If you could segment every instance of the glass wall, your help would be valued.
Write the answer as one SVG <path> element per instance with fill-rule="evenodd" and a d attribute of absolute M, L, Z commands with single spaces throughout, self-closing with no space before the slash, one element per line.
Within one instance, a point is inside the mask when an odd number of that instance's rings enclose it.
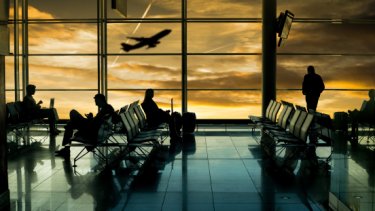
<path fill-rule="evenodd" d="M 127 18 L 111 8 L 111 0 L 70 0 L 64 1 L 28 0 L 28 6 L 23 9 L 21 0 L 11 1 L 10 15 L 11 49 L 13 56 L 6 56 L 6 85 L 8 102 L 16 100 L 15 90 L 22 100 L 23 86 L 29 82 L 38 86 L 35 98 L 48 102 L 51 97 L 55 98 L 59 114 L 62 119 L 67 118 L 70 109 L 75 108 L 95 112 L 95 107 L 92 96 L 99 91 L 107 94 L 109 102 L 117 109 L 135 100 L 142 101 L 145 89 L 152 88 L 156 90 L 155 99 L 163 109 L 171 109 L 170 100 L 174 98 L 174 109 L 181 112 L 183 84 L 187 86 L 187 110 L 196 113 L 199 119 L 247 119 L 248 114 L 257 115 L 261 114 L 262 48 L 262 0 L 169 1 L 128 0 Z M 307 1 L 285 0 L 277 2 L 279 11 L 291 10 L 296 16 L 286 43 L 277 49 L 277 99 L 290 101 L 297 104 L 306 105 L 300 89 L 307 65 L 313 65 L 325 81 L 327 90 L 323 93 L 317 110 L 331 114 L 336 110 L 347 110 L 359 106 L 367 94 L 367 90 L 375 87 L 374 60 L 375 55 L 374 22 L 371 1 Z M 170 29 L 171 33 L 161 38 L 156 46 L 141 46 L 126 53 L 121 44 L 136 45 L 142 37 L 150 37 L 165 29 Z M 13 8 L 18 1 L 18 11 Z"/>
<path fill-rule="evenodd" d="M 305 105 L 304 97 L 301 91 L 303 77 L 307 72 L 307 65 L 313 65 L 317 73 L 321 75 L 325 83 L 326 89 L 322 94 L 318 106 L 318 110 L 333 115 L 337 111 L 346 111 L 356 108 L 360 108 L 363 100 L 368 99 L 368 89 L 375 89 L 375 71 L 374 67 L 375 63 L 375 42 L 371 35 L 375 33 L 374 21 L 373 11 L 369 8 L 373 8 L 373 1 L 366 0 L 364 1 L 311 1 L 313 0 L 303 1 L 288 0 L 284 1 L 278 1 L 278 11 L 284 11 L 287 9 L 293 12 L 296 18 L 292 26 L 288 39 L 284 45 L 278 48 L 277 65 L 277 88 L 279 89 L 277 98 Z"/>

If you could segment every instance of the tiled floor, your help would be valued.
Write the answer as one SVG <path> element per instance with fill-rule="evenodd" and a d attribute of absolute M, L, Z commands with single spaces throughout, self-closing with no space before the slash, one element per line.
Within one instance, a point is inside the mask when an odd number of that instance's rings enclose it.
<path fill-rule="evenodd" d="M 239 210 L 327 210 L 330 191 L 348 207 L 359 210 L 375 210 L 374 176 L 375 156 L 371 147 L 360 145 L 354 149 L 339 135 L 336 140 L 330 168 L 322 164 L 316 167 L 308 160 L 295 160 L 285 163 L 285 151 L 278 154 L 279 158 L 274 163 L 264 155 L 259 143 L 262 139 L 257 131 L 255 136 L 247 126 L 226 126 L 220 125 L 215 127 L 200 126 L 194 140 L 173 144 L 171 149 L 165 152 L 167 156 L 163 170 L 149 171 L 147 167 L 141 173 L 125 168 L 124 161 L 110 171 L 99 173 L 92 170 L 97 163 L 91 154 L 78 161 L 78 167 L 72 169 L 72 160 L 66 160 L 54 156 L 54 149 L 61 144 L 62 135 L 56 137 L 56 140 L 45 140 L 42 145 L 35 145 L 33 149 L 9 160 L 8 166 L 9 186 L 11 192 L 12 210 L 137 210 L 172 210 L 234 211 Z M 329 155 L 329 148 L 317 150 L 318 156 L 325 157 Z M 71 157 L 78 153 L 79 149 L 73 148 Z M 170 144 L 168 139 L 164 144 Z"/>

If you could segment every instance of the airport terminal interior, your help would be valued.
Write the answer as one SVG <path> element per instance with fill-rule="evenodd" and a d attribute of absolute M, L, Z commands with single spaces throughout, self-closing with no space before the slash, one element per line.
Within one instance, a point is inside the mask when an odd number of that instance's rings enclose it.
<path fill-rule="evenodd" d="M 0 210 L 136 210 L 184 210 L 226 211 L 231 210 L 350 210 L 375 211 L 375 44 L 375 1 L 321 0 L 180 0 L 0 0 Z M 82 125 L 74 125 L 72 137 L 64 137 L 72 129 L 76 111 L 83 115 L 104 112 L 103 100 L 113 107 L 115 113 L 87 131 L 78 130 Z M 153 99 L 158 107 L 170 115 L 164 123 L 151 127 L 151 117 L 143 106 L 149 89 L 154 90 Z M 304 87 L 311 69 L 322 78 L 323 88 L 319 91 L 317 105 L 310 104 L 309 93 Z M 42 118 L 25 118 L 25 107 L 30 85 L 35 85 L 35 93 L 31 94 L 34 104 L 49 113 Z M 318 87 L 315 81 L 311 86 Z"/>

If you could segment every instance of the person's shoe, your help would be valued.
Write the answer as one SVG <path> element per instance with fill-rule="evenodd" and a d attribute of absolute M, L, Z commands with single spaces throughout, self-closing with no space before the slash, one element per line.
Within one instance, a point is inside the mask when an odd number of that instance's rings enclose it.
<path fill-rule="evenodd" d="M 68 148 L 64 148 L 60 150 L 55 152 L 55 156 L 66 157 L 70 157 L 70 149 Z"/>

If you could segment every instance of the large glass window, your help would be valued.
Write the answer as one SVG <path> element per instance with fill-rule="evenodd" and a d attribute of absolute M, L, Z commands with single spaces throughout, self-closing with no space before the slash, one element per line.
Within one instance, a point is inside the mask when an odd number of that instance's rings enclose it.
<path fill-rule="evenodd" d="M 313 65 L 317 73 L 321 75 L 325 83 L 326 89 L 321 95 L 318 106 L 318 111 L 330 114 L 332 117 L 334 112 L 341 111 L 345 111 L 355 108 L 359 108 L 364 99 L 368 99 L 367 90 L 375 87 L 375 78 L 373 69 L 375 52 L 375 43 L 371 37 L 374 32 L 373 21 L 370 14 L 372 13 L 369 9 L 373 3 L 370 1 L 306 1 L 302 2 L 291 0 L 277 3 L 280 11 L 287 9 L 291 11 L 295 14 L 295 21 L 292 26 L 288 39 L 282 47 L 278 48 L 277 67 L 277 77 L 278 99 L 282 100 L 286 100 L 306 106 L 305 97 L 301 92 L 303 77 L 307 72 L 307 65 Z"/>
<path fill-rule="evenodd" d="M 37 85 L 39 95 L 45 92 L 47 101 L 53 95 L 57 99 L 56 106 L 61 117 L 67 117 L 70 109 L 74 107 L 73 98 L 81 106 L 87 105 L 92 111 L 91 96 L 98 92 L 108 93 L 108 99 L 118 108 L 137 99 L 143 99 L 144 89 L 151 88 L 157 90 L 159 103 L 165 107 L 170 107 L 170 98 L 174 99 L 175 110 L 182 109 L 182 85 L 187 85 L 187 110 L 197 113 L 198 118 L 211 119 L 246 119 L 249 114 L 259 114 L 261 110 L 262 54 L 262 0 L 222 0 L 204 1 L 196 0 L 180 1 L 162 0 L 158 1 L 140 0 L 127 0 L 127 18 L 110 8 L 112 1 L 96 0 L 63 1 L 29 0 L 27 9 L 29 22 L 22 22 L 22 6 L 20 2 L 18 19 L 14 21 L 14 8 L 10 9 L 11 52 L 15 55 L 6 57 L 6 79 L 7 101 L 15 100 L 14 88 L 18 86 L 22 95 L 23 81 Z M 289 9 L 296 15 L 288 39 L 282 47 L 277 48 L 277 99 L 287 99 L 292 102 L 304 105 L 304 97 L 301 93 L 301 84 L 308 65 L 314 65 L 326 84 L 326 90 L 321 97 L 318 110 L 332 114 L 329 106 L 334 105 L 341 109 L 347 110 L 361 103 L 360 97 L 367 98 L 366 91 L 375 86 L 374 70 L 375 42 L 372 36 L 374 32 L 371 0 L 359 1 L 305 1 L 287 0 L 278 2 L 277 13 Z M 164 29 L 171 29 L 171 33 L 159 39 L 156 46 L 147 45 L 125 52 L 122 48 L 121 42 L 132 45 L 139 43 L 141 37 L 151 37 Z M 347 103 L 348 97 L 336 97 L 342 95 L 353 97 L 353 104 Z M 182 18 L 182 8 L 186 9 L 187 19 Z M 18 31 L 18 37 L 14 39 L 15 24 Z M 87 99 L 75 97 L 79 94 L 87 96 Z M 183 73 L 187 73 L 187 81 L 184 81 Z M 25 33 L 29 39 L 22 40 Z M 185 49 L 184 36 L 187 44 Z"/>

